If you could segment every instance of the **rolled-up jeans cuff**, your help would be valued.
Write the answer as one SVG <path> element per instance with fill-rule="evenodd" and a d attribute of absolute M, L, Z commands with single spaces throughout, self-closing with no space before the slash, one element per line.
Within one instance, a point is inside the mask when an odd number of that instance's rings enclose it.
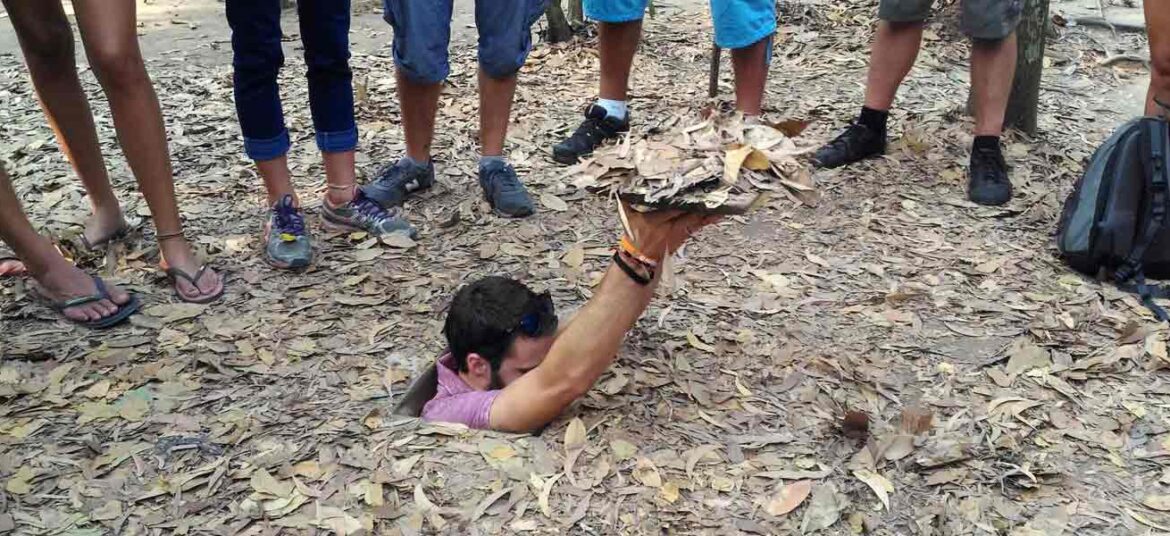
<path fill-rule="evenodd" d="M 274 159 L 283 156 L 288 152 L 290 145 L 289 132 L 285 128 L 280 134 L 275 137 L 266 139 L 258 139 L 245 137 L 244 141 L 245 151 L 248 157 L 255 161 L 265 161 Z"/>
<path fill-rule="evenodd" d="M 358 138 L 358 131 L 356 126 L 346 130 L 331 132 L 316 132 L 316 140 L 319 150 L 326 153 L 352 151 L 356 149 Z"/>

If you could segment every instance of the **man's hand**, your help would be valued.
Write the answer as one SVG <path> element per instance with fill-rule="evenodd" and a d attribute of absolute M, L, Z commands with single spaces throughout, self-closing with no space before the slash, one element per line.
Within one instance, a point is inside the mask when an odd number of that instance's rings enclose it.
<path fill-rule="evenodd" d="M 689 237 L 705 226 L 719 221 L 722 216 L 673 210 L 654 211 L 642 213 L 631 208 L 623 201 L 620 208 L 623 223 L 635 247 L 644 255 L 655 261 L 660 261 L 678 250 Z"/>

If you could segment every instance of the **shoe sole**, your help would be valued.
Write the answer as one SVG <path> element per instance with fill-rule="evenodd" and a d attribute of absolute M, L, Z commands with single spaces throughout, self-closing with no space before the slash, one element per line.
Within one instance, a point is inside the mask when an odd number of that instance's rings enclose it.
<path fill-rule="evenodd" d="M 565 165 L 573 165 L 579 163 L 581 158 L 589 156 L 593 153 L 578 155 L 573 154 L 559 153 L 554 150 L 553 155 L 553 160 L 557 163 Z"/>

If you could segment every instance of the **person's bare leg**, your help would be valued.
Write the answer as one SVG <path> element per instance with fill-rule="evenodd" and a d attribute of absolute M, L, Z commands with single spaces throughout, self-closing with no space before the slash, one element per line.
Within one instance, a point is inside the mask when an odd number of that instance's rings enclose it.
<path fill-rule="evenodd" d="M 998 41 L 984 40 L 973 41 L 971 65 L 971 77 L 972 91 L 975 96 L 975 136 L 1000 136 L 1003 130 L 1004 116 L 1010 95 L 1015 72 L 1017 55 L 1017 35 L 1013 32 L 1009 37 Z"/>
<path fill-rule="evenodd" d="M 1164 104 L 1170 105 L 1170 0 L 1145 0 L 1144 5 L 1149 41 L 1151 65 L 1151 82 L 1147 98 L 1146 111 L 1147 115 L 1159 115 L 1170 116 L 1170 112 L 1155 103 L 1155 97 Z"/>
<path fill-rule="evenodd" d="M 37 233 L 25 216 L 7 173 L 0 168 L 0 240 L 7 244 L 23 262 L 29 273 L 37 282 L 41 293 L 51 300 L 61 302 L 80 297 L 93 295 L 98 291 L 91 277 L 64 259 L 49 240 Z M 109 286 L 108 290 L 113 301 L 103 300 L 65 309 L 62 313 L 68 318 L 79 321 L 93 321 L 116 313 L 119 305 L 127 303 L 129 295 L 119 287 Z"/>
<path fill-rule="evenodd" d="M 762 107 L 762 102 L 768 71 L 767 59 L 771 38 L 765 38 L 755 43 L 743 48 L 732 50 L 732 62 L 735 76 L 736 108 L 747 116 L 760 116 Z"/>
<path fill-rule="evenodd" d="M 257 168 L 265 185 L 267 196 L 267 206 L 272 207 L 286 195 L 292 195 L 294 206 L 300 206 L 296 191 L 291 181 L 291 174 L 287 162 L 287 156 L 283 155 L 274 159 L 263 161 L 256 161 Z"/>
<path fill-rule="evenodd" d="M 429 161 L 435 126 L 435 119 L 440 92 L 442 87 L 442 83 L 422 84 L 412 81 L 399 69 L 397 75 L 397 87 L 403 126 L 407 148 L 407 156 L 418 162 Z"/>
<path fill-rule="evenodd" d="M 176 201 L 173 176 L 161 109 L 138 46 L 135 0 L 73 0 L 87 56 L 109 101 L 120 144 L 152 213 L 158 235 L 164 237 L 159 244 L 161 254 L 166 265 L 193 275 L 199 270 L 200 264 L 186 238 L 180 235 L 182 228 Z M 196 288 L 183 280 L 176 281 L 179 292 L 190 297 L 213 292 L 221 285 L 220 275 L 209 269 Z"/>
<path fill-rule="evenodd" d="M 874 41 L 872 45 L 865 97 L 865 106 L 871 109 L 884 111 L 889 110 L 892 105 L 899 87 L 912 68 L 919 52 L 924 26 L 923 22 L 897 22 L 879 21 Z"/>
<path fill-rule="evenodd" d="M 84 236 L 91 243 L 102 243 L 126 224 L 118 201 L 112 189 L 90 108 L 78 76 L 72 30 L 59 0 L 26 1 L 18 0 L 3 0 L 15 29 L 40 102 L 59 145 L 85 187 L 93 212 L 84 229 Z"/>
<path fill-rule="evenodd" d="M 341 152 L 322 152 L 323 156 L 327 183 L 326 199 L 331 206 L 340 206 L 352 201 L 356 193 L 356 167 L 354 151 L 345 151 Z"/>
<path fill-rule="evenodd" d="M 506 137 L 511 108 L 518 78 L 514 75 L 506 78 L 493 78 L 480 69 L 479 74 L 480 136 L 481 156 L 499 156 L 503 154 L 503 148 Z"/>
<path fill-rule="evenodd" d="M 598 23 L 598 47 L 600 59 L 600 71 L 599 94 L 600 98 L 618 101 L 627 101 L 630 74 L 634 57 L 640 42 L 642 26 L 642 20 L 620 23 Z"/>

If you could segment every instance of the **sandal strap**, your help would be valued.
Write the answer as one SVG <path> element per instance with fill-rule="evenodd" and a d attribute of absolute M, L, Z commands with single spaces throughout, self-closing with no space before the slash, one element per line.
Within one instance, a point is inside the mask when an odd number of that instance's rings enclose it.
<path fill-rule="evenodd" d="M 61 302 L 54 303 L 53 306 L 59 310 L 75 307 L 103 300 L 108 300 L 113 301 L 103 280 L 96 275 L 92 275 L 91 277 L 95 285 L 97 293 L 91 295 L 74 298 Z"/>
<path fill-rule="evenodd" d="M 187 281 L 192 285 L 198 287 L 198 282 L 206 272 L 209 266 L 205 264 L 199 268 L 194 276 L 180 269 L 172 267 L 166 269 L 165 273 L 173 278 L 181 278 Z"/>

